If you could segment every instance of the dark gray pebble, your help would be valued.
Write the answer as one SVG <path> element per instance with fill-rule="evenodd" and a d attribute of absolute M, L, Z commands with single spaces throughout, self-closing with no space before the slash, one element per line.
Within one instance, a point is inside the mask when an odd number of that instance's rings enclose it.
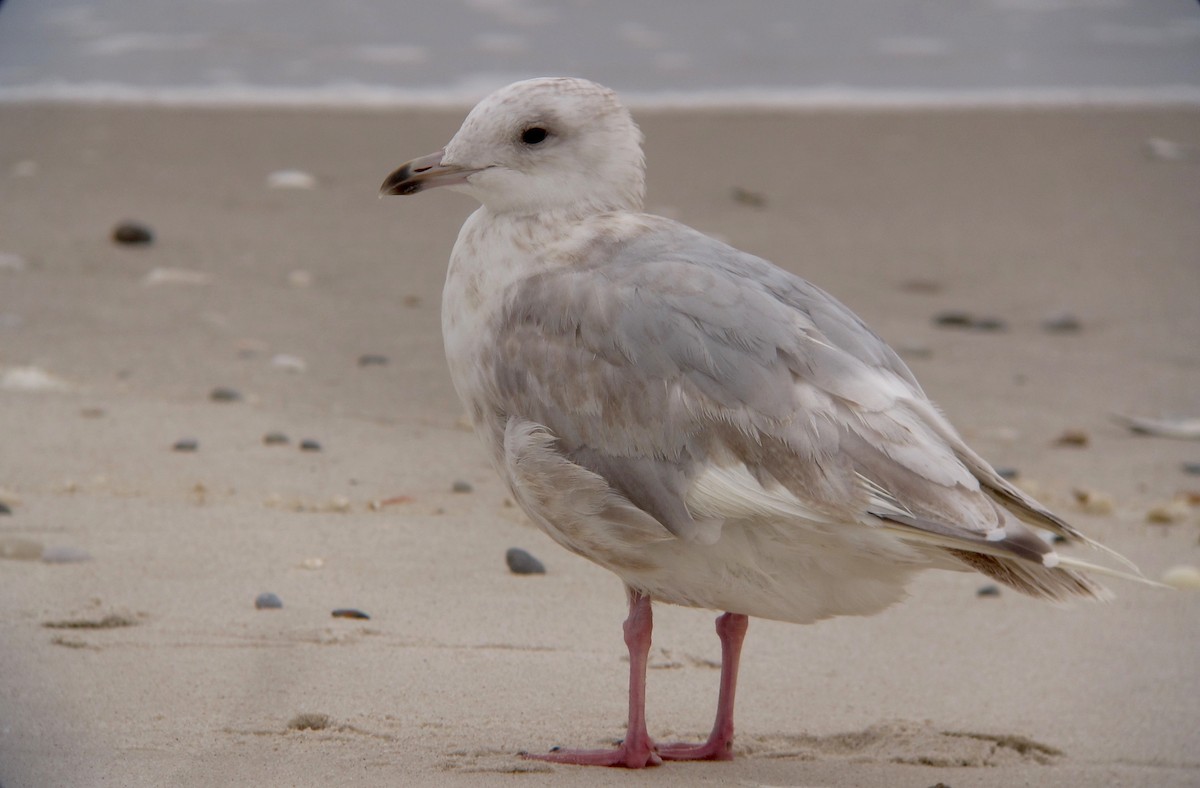
<path fill-rule="evenodd" d="M 978 317 L 963 311 L 949 311 L 940 313 L 934 317 L 934 324 L 940 327 L 970 329 L 980 331 L 992 332 L 1003 331 L 1007 329 L 1007 324 L 999 318 L 990 316 Z"/>
<path fill-rule="evenodd" d="M 1060 534 L 1053 534 L 1051 537 L 1051 543 L 1057 544 L 1066 543 L 1067 541 L 1066 537 Z"/>
<path fill-rule="evenodd" d="M 65 546 L 54 546 L 44 548 L 42 552 L 41 559 L 44 563 L 72 563 L 89 561 L 93 558 L 88 552 L 80 548 Z"/>
<path fill-rule="evenodd" d="M 760 208 L 765 207 L 767 201 L 765 196 L 761 193 L 749 190 L 742 187 L 735 186 L 731 190 L 730 194 L 732 199 L 739 204 L 755 208 Z"/>
<path fill-rule="evenodd" d="M 363 354 L 358 359 L 358 366 L 363 367 L 376 365 L 381 366 L 388 364 L 389 360 L 387 356 L 380 354 Z"/>
<path fill-rule="evenodd" d="M 198 440 L 194 438 L 183 438 L 178 440 L 173 444 L 172 449 L 178 452 L 193 452 L 197 450 L 199 445 Z"/>
<path fill-rule="evenodd" d="M 314 439 L 308 438 L 301 440 L 299 447 L 302 451 L 309 451 L 318 452 L 322 450 L 322 447 L 320 443 Z"/>
<path fill-rule="evenodd" d="M 336 609 L 332 611 L 331 617 L 367 620 L 371 619 L 369 615 L 357 609 Z"/>
<path fill-rule="evenodd" d="M 283 445 L 288 443 L 291 441 L 285 433 L 274 431 L 276 432 L 268 432 L 263 436 L 262 441 L 265 445 Z"/>
<path fill-rule="evenodd" d="M 242 397 L 241 393 L 236 389 L 225 387 L 216 387 L 210 393 L 210 400 L 218 402 L 231 402 L 240 401 Z"/>
<path fill-rule="evenodd" d="M 976 592 L 976 597 L 994 597 L 999 596 L 1001 592 L 999 586 L 992 584 L 979 587 Z"/>
<path fill-rule="evenodd" d="M 144 245 L 152 243 L 154 238 L 153 233 L 150 228 L 140 223 L 132 221 L 123 221 L 116 225 L 112 232 L 112 240 L 118 244 L 129 245 Z"/>
<path fill-rule="evenodd" d="M 255 600 L 255 607 L 258 609 L 279 609 L 283 607 L 282 600 L 276 594 L 269 592 L 265 592 L 258 595 Z"/>
<path fill-rule="evenodd" d="M 473 491 L 473 486 L 468 482 L 464 480 L 455 480 L 452 485 L 452 491 L 456 493 L 469 493 Z"/>
<path fill-rule="evenodd" d="M 1073 333 L 1082 330 L 1082 324 L 1078 318 L 1069 312 L 1059 312 L 1046 317 L 1042 322 L 1042 328 L 1048 332 L 1057 333 Z"/>
<path fill-rule="evenodd" d="M 998 467 L 994 469 L 998 475 L 1004 479 L 1009 480 L 1015 479 L 1019 476 L 1019 472 L 1016 468 L 1006 467 Z"/>
<path fill-rule="evenodd" d="M 12 513 L 11 507 L 6 503 L 0 500 L 0 515 L 11 515 Z"/>
<path fill-rule="evenodd" d="M 521 548 L 514 547 L 507 550 L 505 556 L 506 562 L 511 572 L 515 574 L 545 574 L 545 567 L 539 560 Z"/>
<path fill-rule="evenodd" d="M 1182 466 L 1183 471 L 1186 473 L 1196 475 L 1200 475 L 1200 462 L 1185 461 Z M 0 513 L 4 513 L 1 509 Z"/>

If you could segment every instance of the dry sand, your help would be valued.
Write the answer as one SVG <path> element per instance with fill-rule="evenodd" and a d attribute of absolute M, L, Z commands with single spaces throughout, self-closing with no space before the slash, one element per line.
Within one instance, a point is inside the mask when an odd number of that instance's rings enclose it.
<path fill-rule="evenodd" d="M 624 726 L 623 591 L 613 576 L 560 550 L 523 521 L 461 420 L 441 354 L 438 308 L 445 261 L 470 201 L 451 192 L 377 201 L 376 186 L 397 163 L 440 147 L 458 125 L 460 112 L 190 110 L 0 106 L 0 254 L 0 302 L 0 491 L 0 540 L 87 550 L 82 564 L 0 559 L 0 782 L 6 787 L 115 785 L 597 785 L 611 782 L 815 786 L 1197 785 L 1200 781 L 1200 595 L 1114 582 L 1115 602 L 1060 609 L 1014 595 L 977 598 L 982 576 L 926 574 L 906 602 L 879 616 L 801 627 L 754 621 L 743 660 L 736 762 L 670 765 L 638 774 L 522 762 L 516 751 L 611 742 Z M 1172 526 L 1146 523 L 1147 509 L 1200 485 L 1180 464 L 1200 460 L 1200 443 L 1136 436 L 1109 420 L 1112 412 L 1197 414 L 1200 404 L 1200 110 L 1042 110 L 895 112 L 640 112 L 650 165 L 649 205 L 801 273 L 837 294 L 907 354 L 918 377 L 975 446 L 1091 534 L 1132 558 L 1153 578 L 1174 564 L 1200 564 L 1196 508 Z M 704 735 L 715 703 L 717 645 L 710 612 L 659 607 L 648 701 L 651 733 L 663 739 Z M 1005 319 L 1007 332 L 937 329 L 931 316 L 952 308 Z M 108 233 L 123 218 L 145 221 L 157 235 L 148 248 L 115 246 Z M 503 561 L 511 545 L 527 547 L 549 567 L 546 576 L 513 576 Z M 314 174 L 314 189 L 268 189 L 267 175 L 286 168 Z M 1062 309 L 1079 317 L 1081 332 L 1050 335 L 1039 322 Z M 1080 512 L 1073 488 L 1111 497 L 1111 514 Z M 145 283 L 155 268 L 202 273 L 205 283 Z M 62 382 L 59 389 L 13 390 L 32 366 Z M 1186 143 L 1181 160 L 1148 155 L 1149 138 Z M 329 715 L 323 730 L 288 729 L 299 713 Z M 1087 431 L 1087 447 L 1054 446 L 1065 429 Z M 255 596 L 275 591 L 284 609 L 256 611 Z M 211 402 L 216 386 L 237 388 L 242 402 Z M 368 611 L 369 621 L 330 618 L 339 606 Z M 272 364 L 276 353 L 304 359 L 301 373 Z M 261 442 L 273 429 L 292 438 L 284 447 Z M 359 366 L 361 354 L 384 354 L 387 365 Z M 179 438 L 198 440 L 197 452 L 171 451 Z M 318 439 L 322 452 L 300 452 L 299 439 Z M 109 628 L 50 628 L 108 619 Z"/>

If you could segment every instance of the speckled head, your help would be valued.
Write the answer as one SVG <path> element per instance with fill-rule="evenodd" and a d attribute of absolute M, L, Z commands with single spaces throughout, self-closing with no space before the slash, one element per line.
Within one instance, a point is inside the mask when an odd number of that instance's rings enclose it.
<path fill-rule="evenodd" d="M 584 213 L 611 210 L 641 210 L 644 193 L 644 162 L 641 133 L 612 90 L 589 81 L 570 78 L 540 78 L 510 84 L 485 98 L 472 110 L 444 150 L 406 163 L 388 177 L 381 190 L 383 194 L 410 194 L 442 184 L 472 195 L 494 213 L 541 213 L 556 210 Z"/>

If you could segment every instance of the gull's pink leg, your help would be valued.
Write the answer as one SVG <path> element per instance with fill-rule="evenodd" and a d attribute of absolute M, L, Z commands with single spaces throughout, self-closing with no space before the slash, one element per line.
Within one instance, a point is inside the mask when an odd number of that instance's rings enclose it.
<path fill-rule="evenodd" d="M 716 619 L 716 629 L 722 645 L 722 664 L 717 713 L 711 733 L 707 741 L 699 745 L 676 743 L 659 745 L 658 753 L 665 760 L 732 760 L 734 756 L 732 750 L 734 730 L 733 718 L 736 684 L 742 643 L 748 627 L 748 617 L 742 614 L 726 613 Z"/>
<path fill-rule="evenodd" d="M 645 720 L 646 671 L 651 641 L 652 615 L 650 598 L 628 588 L 629 614 L 624 624 L 624 638 L 629 651 L 630 671 L 627 733 L 620 746 L 613 750 L 570 750 L 558 749 L 546 754 L 521 754 L 527 758 L 566 764 L 614 766 L 630 768 L 640 768 L 659 765 L 662 761 L 655 751 L 655 745 L 648 735 Z"/>

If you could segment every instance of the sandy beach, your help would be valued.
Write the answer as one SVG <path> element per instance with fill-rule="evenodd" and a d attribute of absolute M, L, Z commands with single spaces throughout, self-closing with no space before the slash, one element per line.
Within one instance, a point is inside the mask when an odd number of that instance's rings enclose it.
<path fill-rule="evenodd" d="M 752 621 L 742 663 L 735 762 L 672 764 L 637 774 L 521 761 L 518 751 L 605 744 L 622 735 L 625 719 L 624 595 L 617 578 L 558 548 L 515 509 L 463 419 L 442 358 L 438 305 L 447 256 L 472 202 L 452 192 L 377 200 L 378 183 L 399 163 L 443 146 L 463 111 L 190 109 L 0 104 L 0 503 L 0 669 L 0 786 L 31 786 L 722 785 L 829 786 L 1198 785 L 1200 770 L 1200 594 L 1107 580 L 1115 601 L 1061 609 L 1008 592 L 979 596 L 988 579 L 962 572 L 923 575 L 906 602 L 874 618 L 833 620 L 809 627 Z M 1200 461 L 1200 442 L 1132 434 L 1112 414 L 1200 416 L 1200 109 L 1138 108 L 635 112 L 647 138 L 648 206 L 808 277 L 846 302 L 901 351 L 928 392 L 979 452 L 1086 532 L 1132 559 L 1152 579 L 1179 565 L 1200 566 L 1200 479 L 1182 466 Z M 719 651 L 710 611 L 657 607 L 648 722 L 656 738 L 703 738 L 715 703 Z M 934 317 L 953 311 L 999 320 L 1003 331 L 937 326 Z M 546 564 L 544 576 L 511 574 L 504 551 L 519 545 Z M 110 233 L 124 219 L 152 229 L 152 244 L 116 245 Z M 292 169 L 313 177 L 308 188 L 272 188 L 269 176 Z M 1068 314 L 1078 330 L 1048 331 L 1043 321 Z M 263 592 L 278 594 L 282 609 L 255 609 Z M 332 618 L 338 608 L 362 610 L 370 619 Z M 1159 506 L 1171 523 L 1148 521 Z"/>

